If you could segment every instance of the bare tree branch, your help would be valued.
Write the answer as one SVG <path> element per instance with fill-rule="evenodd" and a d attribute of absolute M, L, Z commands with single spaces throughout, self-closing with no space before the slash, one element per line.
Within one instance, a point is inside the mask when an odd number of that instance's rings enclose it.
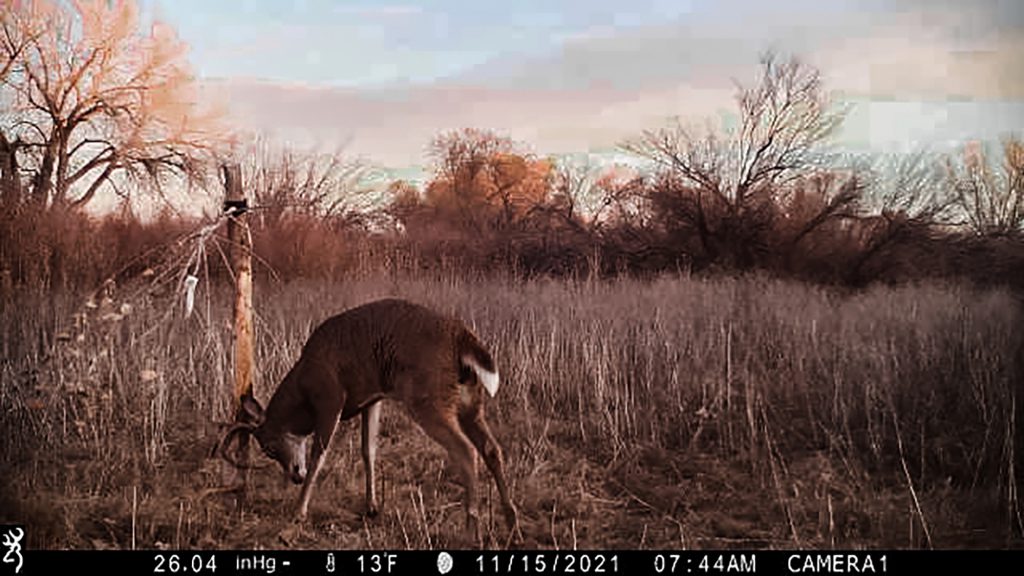
<path fill-rule="evenodd" d="M 21 139 L 22 169 L 30 176 L 24 194 L 45 205 L 82 209 L 118 174 L 145 180 L 158 192 L 163 178 L 171 174 L 193 178 L 204 173 L 198 166 L 231 136 L 219 128 L 216 117 L 195 107 L 194 84 L 183 58 L 185 47 L 165 25 L 157 22 L 148 31 L 140 28 L 138 7 L 134 0 L 107 2 L 92 0 L 70 3 L 53 0 L 12 0 L 12 5 L 0 12 L 0 96 L 13 104 L 9 122 L 0 126 L 8 140 Z"/>

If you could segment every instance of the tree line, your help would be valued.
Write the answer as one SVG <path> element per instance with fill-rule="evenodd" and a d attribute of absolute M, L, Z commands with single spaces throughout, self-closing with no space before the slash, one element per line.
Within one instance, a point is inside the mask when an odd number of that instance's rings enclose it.
<path fill-rule="evenodd" d="M 131 1 L 62 3 L 45 0 L 13 0 L 0 9 L 0 261 L 6 282 L 60 286 L 88 279 L 86 262 L 103 275 L 190 225 L 190 218 L 167 210 L 161 217 L 143 221 L 133 215 L 130 199 L 144 195 L 158 201 L 171 188 L 220 194 L 216 167 L 229 159 L 242 162 L 245 186 L 254 199 L 254 242 L 263 262 L 283 276 L 340 275 L 360 263 L 404 259 L 429 268 L 442 264 L 483 270 L 510 269 L 526 274 L 563 275 L 757 270 L 844 285 L 935 276 L 965 276 L 981 282 L 1020 285 L 1024 142 L 1009 134 L 996 151 L 975 143 L 947 156 L 913 155 L 883 159 L 834 154 L 827 145 L 843 120 L 842 108 L 827 98 L 819 71 L 796 58 L 764 53 L 757 76 L 735 91 L 735 126 L 693 126 L 674 121 L 621 143 L 620 152 L 631 161 L 609 164 L 538 156 L 525 145 L 492 131 L 472 128 L 440 133 L 428 145 L 429 176 L 424 183 L 375 179 L 373 168 L 334 153 L 291 150 L 233 132 L 202 102 L 174 30 L 157 22 L 143 31 L 137 4 Z M 102 197 L 122 199 L 106 217 L 89 216 L 86 209 Z"/>

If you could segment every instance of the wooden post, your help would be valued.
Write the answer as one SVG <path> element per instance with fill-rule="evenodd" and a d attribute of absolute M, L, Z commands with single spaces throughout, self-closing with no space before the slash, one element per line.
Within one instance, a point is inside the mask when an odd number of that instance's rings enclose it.
<path fill-rule="evenodd" d="M 242 187 L 240 167 L 236 164 L 222 166 L 226 192 L 224 211 L 229 217 L 227 228 L 229 241 L 231 245 L 231 257 L 236 283 L 236 294 L 234 306 L 234 348 L 235 352 L 233 400 L 236 408 L 236 422 L 242 418 L 240 401 L 244 396 L 252 396 L 252 380 L 254 368 L 254 345 L 253 336 L 251 236 L 248 224 L 248 202 Z M 239 459 L 243 464 L 249 463 L 249 439 L 247 435 L 242 435 Z M 241 473 L 239 507 L 245 499 L 248 482 L 248 473 L 244 468 Z"/>

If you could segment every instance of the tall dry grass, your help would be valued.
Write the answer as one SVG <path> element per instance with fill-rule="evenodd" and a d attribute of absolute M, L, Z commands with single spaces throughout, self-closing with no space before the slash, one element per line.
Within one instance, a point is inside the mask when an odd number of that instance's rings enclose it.
<path fill-rule="evenodd" d="M 503 376 L 501 392 L 487 407 L 509 458 L 510 475 L 524 515 L 527 546 L 721 546 L 996 545 L 1020 541 L 1019 472 L 1016 468 L 1021 311 L 1010 293 L 943 284 L 878 287 L 852 294 L 758 277 L 703 279 L 670 276 L 652 280 L 576 281 L 363 272 L 343 283 L 313 281 L 257 287 L 257 397 L 267 399 L 316 324 L 333 313 L 380 296 L 402 296 L 460 316 L 492 346 Z M 227 291 L 201 292 L 197 314 L 186 320 L 174 298 L 122 301 L 116 292 L 87 304 L 80 297 L 7 294 L 0 323 L 4 359 L 0 372 L 0 458 L 6 473 L 0 517 L 35 524 L 34 543 L 46 546 L 243 546 L 250 542 L 225 520 L 226 503 L 197 501 L 190 496 L 220 480 L 219 469 L 207 453 L 231 411 L 231 337 Z M 344 493 L 355 503 L 361 482 L 357 435 L 351 430 L 334 447 L 339 479 L 325 479 L 314 501 L 330 529 L 310 546 L 436 546 L 458 521 L 443 498 L 422 490 L 439 483 L 429 463 L 441 455 L 396 411 L 385 412 L 385 519 L 372 527 L 337 528 L 334 519 L 350 506 L 330 495 Z M 268 522 L 281 521 L 295 496 L 273 484 L 266 487 L 252 513 Z"/>

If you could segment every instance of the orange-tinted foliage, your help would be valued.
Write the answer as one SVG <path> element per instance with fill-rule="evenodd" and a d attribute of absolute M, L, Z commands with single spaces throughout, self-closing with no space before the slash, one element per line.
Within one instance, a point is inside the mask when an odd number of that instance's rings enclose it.
<path fill-rule="evenodd" d="M 0 165 L 8 182 L 15 173 L 21 179 L 18 200 L 44 207 L 83 208 L 104 188 L 125 190 L 124 177 L 145 178 L 150 184 L 159 183 L 164 173 L 200 174 L 196 160 L 227 142 L 227 134 L 218 123 L 219 114 L 200 107 L 195 83 L 185 58 L 187 47 L 169 26 L 156 21 L 147 32 L 141 29 L 138 5 L 133 0 L 60 2 L 52 0 L 21 0 L 0 11 L 0 95 L 11 107 L 0 122 L 0 144 L 6 160 Z"/>

